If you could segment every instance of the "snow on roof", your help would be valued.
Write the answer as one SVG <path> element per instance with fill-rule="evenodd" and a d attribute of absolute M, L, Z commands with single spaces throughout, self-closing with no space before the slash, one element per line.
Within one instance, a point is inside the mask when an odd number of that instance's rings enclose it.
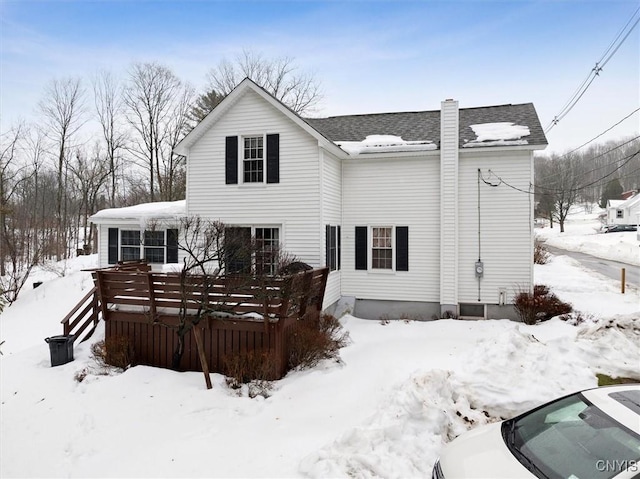
<path fill-rule="evenodd" d="M 616 207 L 621 205 L 627 200 L 614 200 L 610 199 L 609 201 L 608 199 L 609 207 Z"/>
<path fill-rule="evenodd" d="M 175 219 L 186 214 L 186 199 L 172 202 L 162 202 L 146 203 L 127 207 L 104 209 L 91 216 L 90 220 L 95 223 L 107 223 L 113 220 L 139 220 L 143 222 L 150 220 Z"/>
<path fill-rule="evenodd" d="M 617 200 L 622 202 L 618 205 L 618 206 L 622 208 L 630 208 L 635 206 L 640 203 L 640 194 L 635 194 L 637 195 L 632 196 L 625 200 Z M 615 200 L 610 200 L 613 205 L 613 201 L 617 201 Z"/>
<path fill-rule="evenodd" d="M 497 122 L 495 123 L 472 124 L 470 127 L 476 135 L 477 139 L 466 142 L 462 147 L 494 146 L 517 145 L 527 145 L 528 141 L 521 138 L 530 135 L 530 130 L 528 126 L 518 125 L 512 122 Z"/>
<path fill-rule="evenodd" d="M 437 145 L 430 141 L 409 141 L 403 140 L 400 136 L 377 134 L 379 135 L 368 135 L 363 141 L 336 141 L 335 143 L 352 156 L 363 154 L 399 152 L 424 151 L 437 149 Z"/>

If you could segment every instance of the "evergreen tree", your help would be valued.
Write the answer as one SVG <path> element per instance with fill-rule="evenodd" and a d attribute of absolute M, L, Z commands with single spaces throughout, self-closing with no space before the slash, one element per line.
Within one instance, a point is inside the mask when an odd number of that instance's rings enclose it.
<path fill-rule="evenodd" d="M 201 121 L 224 99 L 224 95 L 219 94 L 214 90 L 212 89 L 198 96 L 195 103 L 189 112 L 189 120 L 193 121 L 194 126 Z"/>
<path fill-rule="evenodd" d="M 602 194 L 599 205 L 602 208 L 606 208 L 608 200 L 613 199 L 620 199 L 623 192 L 623 188 L 618 179 L 616 178 L 609 181 L 606 186 Z"/>

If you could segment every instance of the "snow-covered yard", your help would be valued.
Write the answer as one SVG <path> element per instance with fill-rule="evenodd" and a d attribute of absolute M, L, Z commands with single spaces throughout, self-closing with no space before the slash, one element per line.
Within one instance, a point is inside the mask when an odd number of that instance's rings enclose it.
<path fill-rule="evenodd" d="M 328 362 L 312 370 L 294 372 L 275 384 L 269 399 L 240 397 L 226 387 L 222 376 L 213 374 L 214 389 L 206 391 L 201 373 L 182 373 L 146 367 L 134 367 L 121 374 L 106 376 L 89 374 L 81 383 L 74 379 L 76 373 L 92 366 L 89 343 L 76 345 L 74 362 L 51 369 L 48 347 L 42 338 L 62 332 L 59 321 L 91 285 L 89 275 L 78 271 L 96 258 L 86 257 L 69 263 L 66 277 L 34 276 L 45 281 L 41 288 L 23 292 L 21 299 L 0 316 L 0 339 L 5 341 L 0 358 L 1 392 L 0 477 L 427 477 L 443 443 L 470 427 L 512 415 L 561 394 L 596 385 L 595 372 L 640 378 L 640 299 L 635 288 L 622 295 L 616 282 L 588 273 L 567 257 L 553 257 L 549 264 L 535 267 L 536 282 L 550 285 L 554 293 L 594 320 L 576 327 L 556 319 L 533 327 L 506 320 L 488 321 L 376 322 L 348 316 L 341 319 L 352 340 L 341 352 L 341 363 Z M 628 261 L 629 250 L 639 253 L 635 233 L 585 236 L 598 226 L 592 217 L 569 222 L 566 234 L 538 230 L 557 246 L 599 244 L 607 256 Z"/>

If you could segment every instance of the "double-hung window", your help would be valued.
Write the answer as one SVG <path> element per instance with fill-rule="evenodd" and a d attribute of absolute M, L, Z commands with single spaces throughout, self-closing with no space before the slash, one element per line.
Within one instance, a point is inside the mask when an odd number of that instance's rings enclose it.
<path fill-rule="evenodd" d="M 276 184 L 280 182 L 280 135 L 276 133 L 267 133 L 265 134 L 254 134 L 225 137 L 225 184 L 229 185 L 242 183 L 247 184 Z"/>
<path fill-rule="evenodd" d="M 372 260 L 371 265 L 372 269 L 393 269 L 393 249 L 392 232 L 393 228 L 389 227 L 372 227 Z"/>
<path fill-rule="evenodd" d="M 137 260 L 141 259 L 140 251 L 141 245 L 140 230 L 121 230 L 120 239 L 120 261 L 126 261 Z"/>
<path fill-rule="evenodd" d="M 252 136 L 243 138 L 243 162 L 242 166 L 243 172 L 243 183 L 260 183 L 264 182 L 264 153 L 263 136 Z"/>
<path fill-rule="evenodd" d="M 149 230 L 145 231 L 113 228 L 109 228 L 108 233 L 108 264 L 114 264 L 120 261 L 130 261 L 145 260 L 149 263 L 157 264 L 172 263 L 178 263 L 178 229 L 167 229 Z"/>
<path fill-rule="evenodd" d="M 150 263 L 165 263 L 165 249 L 166 245 L 165 240 L 165 230 L 158 230 L 154 231 L 144 231 L 144 259 Z"/>
<path fill-rule="evenodd" d="M 409 271 L 409 226 L 355 226 L 355 270 L 384 271 Z"/>

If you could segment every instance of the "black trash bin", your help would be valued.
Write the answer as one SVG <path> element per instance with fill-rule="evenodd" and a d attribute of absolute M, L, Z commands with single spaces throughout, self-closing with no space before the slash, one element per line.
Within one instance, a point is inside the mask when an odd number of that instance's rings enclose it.
<path fill-rule="evenodd" d="M 65 335 L 59 335 L 46 338 L 44 339 L 49 344 L 51 360 L 51 367 L 62 365 L 74 360 L 73 351 L 73 343 L 75 338 L 73 335 L 69 336 Z"/>

